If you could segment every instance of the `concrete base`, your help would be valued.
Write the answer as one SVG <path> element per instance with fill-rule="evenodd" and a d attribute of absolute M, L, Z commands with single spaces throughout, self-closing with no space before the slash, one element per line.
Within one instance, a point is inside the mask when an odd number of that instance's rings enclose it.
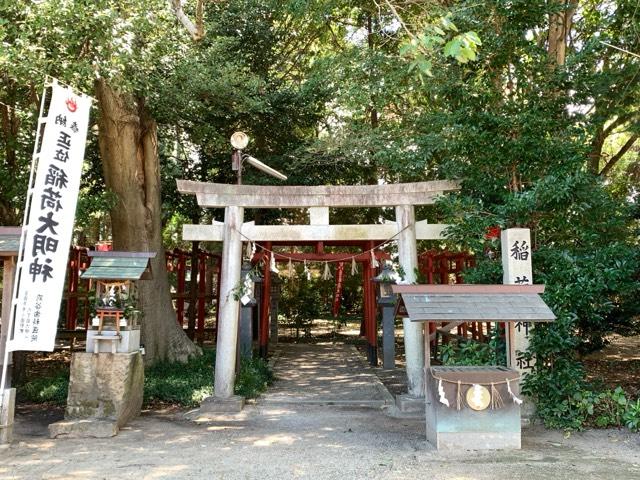
<path fill-rule="evenodd" d="M 415 397 L 408 394 L 402 394 L 395 397 L 395 403 L 397 408 L 400 413 L 405 414 L 414 414 L 417 416 L 424 416 L 425 412 L 425 401 L 424 397 Z"/>
<path fill-rule="evenodd" d="M 115 436 L 118 432 L 118 427 L 115 421 L 91 419 L 85 420 L 65 420 L 48 425 L 50 438 L 107 438 Z"/>
<path fill-rule="evenodd" d="M 243 410 L 245 401 L 244 397 L 236 395 L 226 398 L 221 398 L 214 395 L 206 398 L 202 401 L 200 408 L 200 413 L 237 413 Z"/>
<path fill-rule="evenodd" d="M 13 438 L 14 415 L 15 409 L 15 398 L 16 392 L 15 388 L 5 389 L 5 393 L 2 398 L 2 403 L 0 406 L 0 445 L 4 444 L 8 444 L 12 442 Z"/>
<path fill-rule="evenodd" d="M 521 448 L 521 437 L 520 432 L 439 432 L 436 436 L 435 431 L 429 442 L 439 450 L 496 450 L 507 449 L 509 450 Z"/>
<path fill-rule="evenodd" d="M 119 428 L 140 414 L 143 399 L 144 367 L 140 352 L 108 354 L 102 353 L 96 354 L 84 352 L 75 352 L 72 357 L 65 421 L 53 424 L 50 433 L 52 437 L 64 436 L 71 437 L 107 437 L 115 435 Z"/>
<path fill-rule="evenodd" d="M 126 330 L 124 329 L 120 331 L 120 338 L 116 342 L 116 353 L 133 353 L 139 351 L 140 345 L 140 329 Z M 86 345 L 86 352 L 94 352 L 96 340 L 94 338 L 99 332 L 91 329 L 87 330 Z M 98 353 L 112 353 L 112 341 L 99 341 L 98 348 Z M 116 331 L 104 331 L 102 335 L 115 335 Z"/>

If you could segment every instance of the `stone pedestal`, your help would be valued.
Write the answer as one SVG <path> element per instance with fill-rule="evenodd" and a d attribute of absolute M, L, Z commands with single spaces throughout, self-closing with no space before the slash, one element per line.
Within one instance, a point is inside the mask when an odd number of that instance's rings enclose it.
<path fill-rule="evenodd" d="M 102 437 L 115 435 L 118 429 L 140 414 L 143 399 L 144 367 L 140 352 L 111 354 L 107 353 L 96 354 L 84 352 L 76 352 L 72 357 L 69 389 L 64 421 L 49 425 L 50 436 L 54 438 L 59 436 L 78 437 Z"/>
<path fill-rule="evenodd" d="M 425 410 L 425 397 L 417 397 L 407 394 L 401 394 L 395 396 L 395 403 L 398 410 L 401 414 L 410 414 L 418 416 L 424 416 Z"/>
<path fill-rule="evenodd" d="M 16 392 L 15 388 L 5 389 L 5 393 L 2 398 L 2 404 L 0 404 L 0 445 L 12 443 L 13 435 L 14 414 L 15 404 L 15 396 Z"/>
<path fill-rule="evenodd" d="M 214 414 L 231 413 L 238 413 L 243 409 L 245 400 L 243 396 L 233 395 L 227 398 L 221 398 L 214 395 L 204 399 L 200 407 L 200 413 L 205 414 L 210 413 Z"/>

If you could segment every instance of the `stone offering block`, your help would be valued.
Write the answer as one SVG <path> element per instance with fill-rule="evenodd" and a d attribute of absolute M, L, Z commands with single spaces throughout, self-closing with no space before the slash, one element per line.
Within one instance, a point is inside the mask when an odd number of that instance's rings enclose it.
<path fill-rule="evenodd" d="M 64 421 L 49 426 L 50 436 L 55 437 L 63 435 L 71 437 L 99 437 L 116 435 L 118 429 L 137 416 L 141 410 L 143 398 L 144 368 L 140 352 L 108 354 L 96 354 L 84 352 L 76 352 L 72 356 L 69 388 Z M 104 426 L 108 423 L 112 424 L 113 428 Z"/>
<path fill-rule="evenodd" d="M 432 367 L 427 371 L 426 420 L 427 441 L 440 450 L 474 450 L 521 449 L 521 429 L 520 406 L 514 398 L 519 399 L 519 373 L 513 370 L 505 367 Z M 506 378 L 510 380 L 509 387 L 505 382 Z M 475 384 L 478 391 L 473 390 Z M 490 387 L 493 382 L 495 388 Z"/>

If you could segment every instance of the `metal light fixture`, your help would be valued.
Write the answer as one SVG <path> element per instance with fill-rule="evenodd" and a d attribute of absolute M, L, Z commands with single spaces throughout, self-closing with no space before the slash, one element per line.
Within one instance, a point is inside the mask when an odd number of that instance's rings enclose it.
<path fill-rule="evenodd" d="M 243 150 L 248 146 L 249 138 L 244 132 L 238 131 L 234 132 L 230 139 L 231 144 L 234 148 L 238 150 Z"/>

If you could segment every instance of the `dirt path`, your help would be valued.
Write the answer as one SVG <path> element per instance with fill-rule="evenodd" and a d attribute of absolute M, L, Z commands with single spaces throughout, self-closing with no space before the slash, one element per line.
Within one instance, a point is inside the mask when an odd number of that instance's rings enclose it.
<path fill-rule="evenodd" d="M 276 351 L 276 358 L 274 362 L 274 371 L 277 381 L 259 400 L 260 405 L 275 405 L 302 404 L 380 407 L 393 404 L 394 400 L 374 372 L 360 357 L 359 353 L 353 345 L 327 342 L 316 344 L 279 344 Z"/>

